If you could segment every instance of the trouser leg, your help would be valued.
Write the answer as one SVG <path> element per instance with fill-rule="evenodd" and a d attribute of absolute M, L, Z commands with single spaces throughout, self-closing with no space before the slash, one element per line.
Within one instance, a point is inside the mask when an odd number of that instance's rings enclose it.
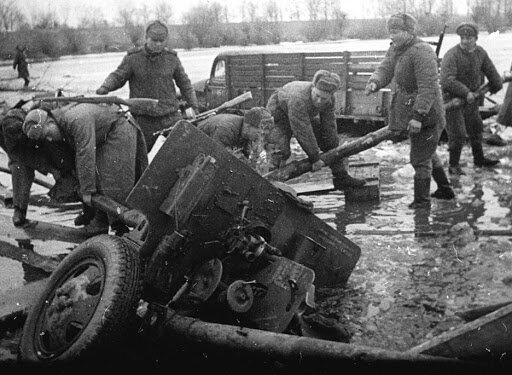
<path fill-rule="evenodd" d="M 478 167 L 490 167 L 494 166 L 499 163 L 499 160 L 495 160 L 486 158 L 483 153 L 483 147 L 481 142 L 475 141 L 471 141 L 471 145 L 474 162 L 474 165 Z"/>
<path fill-rule="evenodd" d="M 23 225 L 26 221 L 26 214 L 29 202 L 32 183 L 35 175 L 34 169 L 17 163 L 9 163 L 9 167 L 11 171 L 14 211 L 12 219 L 15 226 Z"/>

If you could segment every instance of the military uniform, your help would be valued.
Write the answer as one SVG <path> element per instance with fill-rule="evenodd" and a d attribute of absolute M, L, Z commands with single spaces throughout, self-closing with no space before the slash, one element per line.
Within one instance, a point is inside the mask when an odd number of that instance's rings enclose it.
<path fill-rule="evenodd" d="M 179 108 L 175 83 L 178 87 L 183 97 L 191 107 L 197 110 L 198 104 L 196 96 L 190 80 L 183 67 L 175 51 L 165 49 L 160 53 L 152 53 L 145 46 L 130 50 L 124 58 L 118 68 L 107 77 L 101 86 L 110 92 L 119 89 L 128 81 L 130 90 L 130 98 L 151 98 L 160 100 L 156 108 L 152 107 L 132 109 L 131 112 L 140 126 L 144 134 L 149 151 L 157 138 L 152 133 L 173 125 L 182 118 Z"/>
<path fill-rule="evenodd" d="M 197 125 L 198 129 L 203 132 L 226 148 L 231 149 L 239 149 L 245 157 L 249 158 L 251 149 L 250 146 L 250 142 L 242 137 L 242 128 L 244 120 L 243 116 L 232 114 L 219 114 L 208 118 Z"/>
<path fill-rule="evenodd" d="M 339 145 L 336 120 L 334 111 L 335 105 L 335 99 L 332 91 L 329 101 L 320 107 L 316 107 L 312 100 L 312 90 L 315 86 L 315 78 L 313 82 L 301 81 L 293 81 L 286 84 L 274 92 L 269 99 L 266 107 L 274 118 L 274 126 L 264 138 L 264 149 L 270 153 L 270 157 L 273 168 L 279 168 L 291 155 L 290 142 L 293 135 L 312 164 L 320 160 L 320 151 L 325 152 L 335 148 Z M 335 188 L 341 190 L 349 186 L 364 186 L 364 180 L 355 179 L 349 176 L 342 159 L 330 164 Z"/>
<path fill-rule="evenodd" d="M 13 69 L 17 69 L 18 71 L 18 78 L 23 78 L 25 83 L 24 84 L 25 87 L 27 87 L 30 81 L 29 82 L 29 77 L 28 64 L 26 60 L 26 52 L 25 54 L 26 49 L 23 47 L 17 46 L 15 56 L 13 62 Z"/>
<path fill-rule="evenodd" d="M 415 198 L 409 207 L 414 208 L 430 206 L 430 182 L 433 175 L 439 189 L 433 196 L 451 199 L 454 195 L 436 151 L 440 136 L 445 126 L 444 110 L 438 72 L 437 56 L 431 46 L 414 35 L 415 20 L 412 16 L 405 14 L 398 14 L 388 19 L 388 27 L 408 31 L 411 36 L 410 40 L 399 46 L 391 44 L 384 59 L 369 79 L 369 83 L 376 83 L 375 90 L 388 86 L 394 78 L 395 83 L 392 98 L 389 121 L 389 130 L 394 130 L 398 133 L 407 134 L 409 125 L 412 119 L 419 121 L 422 125 L 418 133 L 409 132 L 410 148 L 410 162 L 415 171 L 414 180 L 414 186 Z"/>
<path fill-rule="evenodd" d="M 25 221 L 30 195 L 31 188 L 35 175 L 35 170 L 44 175 L 46 175 L 54 170 L 59 170 L 60 177 L 49 192 L 50 197 L 58 201 L 78 201 L 77 189 L 77 182 L 74 173 L 74 154 L 68 146 L 61 142 L 38 142 L 27 138 L 21 129 L 27 112 L 20 108 L 13 108 L 8 111 L 0 121 L 0 145 L 8 155 L 8 165 L 11 172 L 12 183 L 14 212 L 13 221 L 15 225 L 22 225 Z"/>
<path fill-rule="evenodd" d="M 51 115 L 54 119 L 64 142 L 70 145 L 75 153 L 76 170 L 82 197 L 96 193 L 100 193 L 110 197 L 118 202 L 123 203 L 148 164 L 147 151 L 143 135 L 138 125 L 125 113 L 118 106 L 99 104 L 71 104 L 51 111 Z M 30 112 L 24 124 L 24 132 L 31 138 L 37 139 L 43 136 L 37 132 L 42 131 L 46 119 L 38 120 L 42 115 Z M 101 230 L 108 230 L 108 222 L 105 214 L 97 212 L 95 225 Z M 41 121 L 42 125 L 31 123 L 33 119 Z"/>
<path fill-rule="evenodd" d="M 488 80 L 491 94 L 500 91 L 503 85 L 501 77 L 492 62 L 487 53 L 482 47 L 477 45 L 475 50 L 471 52 L 463 50 L 460 45 L 456 45 L 446 52 L 441 63 L 441 83 L 446 100 L 457 97 L 465 100 L 469 92 L 476 92 L 486 76 Z M 471 144 L 475 166 L 483 166 L 489 159 L 484 158 L 482 144 L 483 122 L 479 112 L 479 99 L 472 103 L 466 103 L 458 108 L 446 111 L 447 131 L 449 140 L 450 160 L 450 167 L 458 168 L 460 157 L 463 146 L 468 138 Z"/>

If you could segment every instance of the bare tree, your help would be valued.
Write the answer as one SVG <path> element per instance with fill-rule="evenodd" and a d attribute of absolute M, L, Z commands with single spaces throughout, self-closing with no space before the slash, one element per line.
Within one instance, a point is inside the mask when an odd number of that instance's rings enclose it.
<path fill-rule="evenodd" d="M 169 2 L 162 1 L 155 5 L 155 9 L 154 10 L 156 18 L 160 19 L 163 22 L 167 24 L 167 25 L 172 23 L 173 15 L 173 11 L 171 6 Z"/>
<path fill-rule="evenodd" d="M 12 31 L 21 26 L 25 22 L 25 18 L 17 6 L 14 0 L 7 1 L 5 0 L 0 0 L 0 30 L 8 31 Z"/>

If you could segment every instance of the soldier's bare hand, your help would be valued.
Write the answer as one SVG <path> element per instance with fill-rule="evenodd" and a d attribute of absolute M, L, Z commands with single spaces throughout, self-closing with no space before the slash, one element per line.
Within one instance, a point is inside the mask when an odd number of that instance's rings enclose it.
<path fill-rule="evenodd" d="M 319 160 L 313 163 L 311 168 L 313 172 L 320 170 L 325 164 L 323 160 L 319 159 Z"/>
<path fill-rule="evenodd" d="M 420 132 L 422 124 L 421 122 L 415 119 L 411 119 L 408 124 L 408 130 L 410 134 L 416 134 Z"/>
<path fill-rule="evenodd" d="M 374 92 L 377 91 L 377 86 L 376 82 L 371 81 L 366 84 L 365 90 L 365 94 L 368 95 L 369 95 Z"/>
<path fill-rule="evenodd" d="M 471 104 L 475 102 L 477 96 L 472 92 L 469 92 L 467 95 L 466 99 L 467 103 Z"/>

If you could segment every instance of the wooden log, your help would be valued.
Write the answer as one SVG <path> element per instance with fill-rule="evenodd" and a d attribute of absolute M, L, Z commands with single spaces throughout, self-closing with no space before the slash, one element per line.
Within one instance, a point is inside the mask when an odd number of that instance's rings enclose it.
<path fill-rule="evenodd" d="M 388 125 L 380 129 L 355 140 L 345 143 L 333 149 L 321 154 L 320 158 L 328 165 L 335 161 L 348 156 L 353 155 L 370 148 L 380 143 L 385 140 L 391 139 L 397 135 L 397 132 L 391 130 L 390 131 Z M 264 177 L 270 180 L 281 181 L 285 181 L 311 171 L 311 164 L 308 158 L 293 161 L 287 164 L 282 168 L 267 173 Z"/>
<path fill-rule="evenodd" d="M 470 364 L 453 358 L 437 357 L 390 350 L 301 336 L 297 336 L 223 324 L 206 322 L 181 315 L 172 310 L 168 310 L 166 314 L 162 332 L 166 337 L 191 343 L 195 346 L 200 345 L 225 350 L 232 350 L 242 354 L 260 355 L 264 357 L 297 365 L 317 364 L 331 368 L 347 363 L 358 364 L 369 364 L 373 363 L 415 366 L 432 366 L 437 364 L 441 366 L 459 366 Z"/>

